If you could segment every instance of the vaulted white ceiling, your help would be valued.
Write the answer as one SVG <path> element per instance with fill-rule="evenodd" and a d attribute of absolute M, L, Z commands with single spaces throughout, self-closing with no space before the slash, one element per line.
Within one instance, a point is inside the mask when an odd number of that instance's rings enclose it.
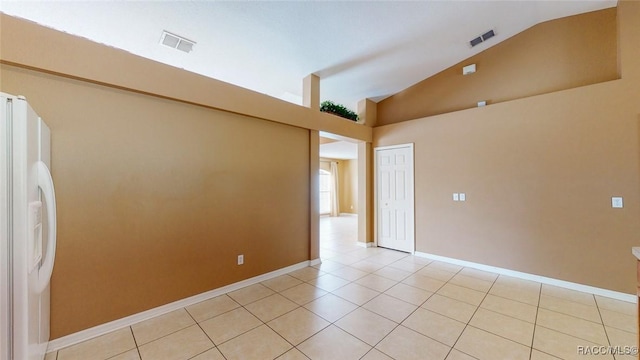
<path fill-rule="evenodd" d="M 161 62 L 295 103 L 301 103 L 302 79 L 311 73 L 321 77 L 321 99 L 337 101 L 355 110 L 357 101 L 368 98 L 378 101 L 469 57 L 538 23 L 557 18 L 616 6 L 617 2 L 612 0 L 508 1 L 293 1 L 13 1 L 2 0 L 0 4 L 0 11 Z M 160 45 L 160 39 L 163 29 L 197 42 L 191 53 L 185 53 Z M 493 28 L 497 36 L 473 48 L 468 45 L 468 41 Z"/>

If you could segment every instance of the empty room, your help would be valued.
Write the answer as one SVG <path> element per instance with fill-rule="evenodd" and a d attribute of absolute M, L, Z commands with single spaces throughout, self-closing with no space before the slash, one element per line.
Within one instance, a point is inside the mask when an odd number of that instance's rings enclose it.
<path fill-rule="evenodd" d="M 1 178 L 0 360 L 327 359 L 488 359 L 637 359 L 640 220 L 640 2 L 636 1 L 260 1 L 202 1 L 9 1 L 0 3 Z"/>

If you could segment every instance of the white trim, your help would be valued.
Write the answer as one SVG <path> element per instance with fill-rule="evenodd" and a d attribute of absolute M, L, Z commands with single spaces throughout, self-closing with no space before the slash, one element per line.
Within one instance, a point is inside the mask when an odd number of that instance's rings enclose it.
<path fill-rule="evenodd" d="M 366 248 L 377 247 L 373 242 L 362 242 L 358 241 L 357 243 L 357 247 L 358 246 Z"/>
<path fill-rule="evenodd" d="M 414 143 L 404 143 L 406 144 L 402 144 L 383 146 L 375 147 L 374 150 L 387 150 L 400 148 L 407 147 L 413 147 L 414 145 Z"/>
<path fill-rule="evenodd" d="M 374 236 L 373 247 L 378 247 L 378 185 L 377 160 L 379 151 L 396 149 L 408 147 L 411 149 L 411 169 L 413 193 L 411 200 L 411 208 L 413 220 L 413 245 L 411 251 L 408 253 L 414 253 L 416 246 L 416 239 L 415 234 L 416 234 L 415 203 L 415 148 L 414 143 L 404 143 L 406 144 L 401 144 L 386 146 L 375 147 L 373 150 L 374 155 L 373 158 L 373 177 L 374 201 L 373 205 L 374 209 L 374 225 L 373 234 Z"/>
<path fill-rule="evenodd" d="M 535 281 L 545 284 L 552 285 L 569 289 L 592 294 L 632 303 L 637 303 L 637 295 L 624 293 L 577 283 L 536 275 L 487 265 L 446 257 L 427 253 L 415 252 L 414 255 L 416 256 L 444 262 L 486 271 L 522 279 Z"/>
<path fill-rule="evenodd" d="M 309 262 L 309 266 L 314 266 L 322 263 L 322 262 L 320 258 L 315 258 L 317 259 L 311 260 Z"/>
<path fill-rule="evenodd" d="M 340 213 L 339 216 L 352 217 L 356 217 L 359 215 L 356 213 Z"/>
<path fill-rule="evenodd" d="M 232 291 L 286 274 L 290 272 L 304 268 L 320 262 L 319 258 L 314 260 L 305 261 L 267 273 L 244 280 L 196 295 L 167 304 L 132 315 L 84 330 L 59 338 L 50 341 L 48 347 L 47 352 L 55 351 L 108 333 L 152 318 L 161 315 L 201 302 L 208 299 L 228 293 Z"/>

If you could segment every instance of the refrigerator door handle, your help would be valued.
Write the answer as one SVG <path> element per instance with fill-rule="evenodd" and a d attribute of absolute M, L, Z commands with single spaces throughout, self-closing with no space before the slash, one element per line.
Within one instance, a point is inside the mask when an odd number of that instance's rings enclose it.
<path fill-rule="evenodd" d="M 37 293 L 44 291 L 49 284 L 53 270 L 55 257 L 57 237 L 56 236 L 56 222 L 57 218 L 56 213 L 56 204 L 55 195 L 52 177 L 48 168 L 44 162 L 40 161 L 36 162 L 38 185 L 42 192 L 46 205 L 46 209 L 48 228 L 48 238 L 45 256 L 40 268 L 36 288 Z"/>

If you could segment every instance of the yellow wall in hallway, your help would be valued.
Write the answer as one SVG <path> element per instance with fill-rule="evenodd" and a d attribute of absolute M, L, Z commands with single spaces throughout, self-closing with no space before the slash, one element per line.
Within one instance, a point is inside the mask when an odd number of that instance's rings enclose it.
<path fill-rule="evenodd" d="M 346 213 L 357 214 L 358 209 L 357 192 L 358 188 L 357 177 L 358 175 L 357 160 L 330 159 L 322 158 L 320 162 L 320 168 L 326 171 L 330 171 L 330 162 L 334 161 L 338 163 L 339 183 L 339 193 L 340 213 Z"/>
<path fill-rule="evenodd" d="M 342 189 L 340 201 L 341 201 L 341 212 L 346 213 L 357 214 L 358 208 L 358 201 L 357 197 L 358 193 L 358 175 L 357 171 L 358 169 L 357 160 L 343 160 L 340 165 L 341 169 L 341 189 Z"/>

